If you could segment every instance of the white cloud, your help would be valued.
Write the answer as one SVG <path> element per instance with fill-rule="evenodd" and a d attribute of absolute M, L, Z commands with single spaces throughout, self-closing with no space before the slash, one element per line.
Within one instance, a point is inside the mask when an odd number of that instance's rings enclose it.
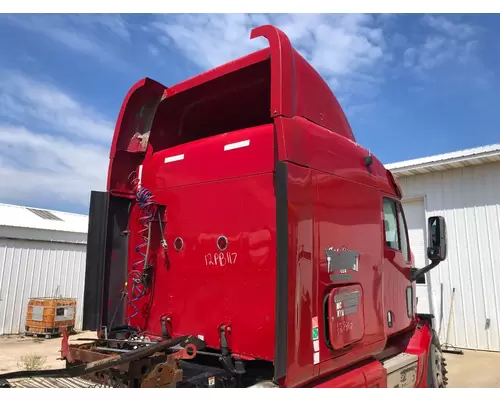
<path fill-rule="evenodd" d="M 244 55 L 250 51 L 254 51 L 264 47 L 264 41 L 249 41 L 249 35 L 251 24 L 251 17 L 237 14 L 220 14 L 216 15 L 196 14 L 192 15 L 184 14 L 153 23 L 153 27 L 163 35 L 158 38 L 165 43 L 172 41 L 177 48 L 188 58 L 196 64 L 203 68 L 212 68 Z"/>
<path fill-rule="evenodd" d="M 454 70 L 461 65 L 471 65 L 480 66 L 480 60 L 477 52 L 478 48 L 478 41 L 480 30 L 476 27 L 472 25 L 453 21 L 452 19 L 441 16 L 426 15 L 421 20 L 423 25 L 428 32 L 423 41 L 418 44 L 411 45 L 404 53 L 403 67 L 412 69 L 422 77 L 428 75 L 428 72 L 437 68 L 453 64 Z"/>
<path fill-rule="evenodd" d="M 413 66 L 415 62 L 417 55 L 417 50 L 414 48 L 409 48 L 405 50 L 403 58 L 404 58 L 403 62 L 405 68 L 409 68 Z"/>
<path fill-rule="evenodd" d="M 47 135 L 32 131 L 22 127 L 3 125 L 0 129 L 0 201 L 4 202 L 23 203 L 35 198 L 39 201 L 62 202 L 80 207 L 87 207 L 91 189 L 104 190 L 107 172 L 109 148 L 90 144 L 76 143 L 64 138 Z"/>
<path fill-rule="evenodd" d="M 122 39 L 129 41 L 131 37 L 130 28 L 127 22 L 121 15 L 115 14 L 78 14 L 76 15 L 70 15 L 70 18 L 77 24 L 82 23 L 80 24 L 91 25 L 96 29 L 102 29 L 106 30 Z"/>
<path fill-rule="evenodd" d="M 159 55 L 159 51 L 157 47 L 153 45 L 149 45 L 148 48 L 149 51 L 152 56 L 155 57 Z"/>
<path fill-rule="evenodd" d="M 250 32 L 253 27 L 270 23 L 282 29 L 287 35 L 296 49 L 307 59 L 340 95 L 359 81 L 365 85 L 376 85 L 372 78 L 377 77 L 376 82 L 380 82 L 380 67 L 388 61 L 387 46 L 382 28 L 377 25 L 375 18 L 369 15 L 307 14 L 266 15 L 232 14 L 203 15 L 202 14 L 167 16 L 152 24 L 158 35 L 158 43 L 165 45 L 173 45 L 189 59 L 203 69 L 212 68 L 267 46 L 266 39 L 249 39 Z"/>
<path fill-rule="evenodd" d="M 477 33 L 478 29 L 471 25 L 463 23 L 454 22 L 447 18 L 442 16 L 427 15 L 423 17 L 423 23 L 436 30 L 451 37 L 463 40 L 469 38 L 473 36 Z"/>
<path fill-rule="evenodd" d="M 0 17 L 5 22 L 9 22 L 30 32 L 43 35 L 73 51 L 96 57 L 102 61 L 111 63 L 117 67 L 123 67 L 121 63 L 116 63 L 119 58 L 116 53 L 116 46 L 120 41 L 130 42 L 131 34 L 127 22 L 118 14 L 82 14 L 60 15 L 46 14 L 42 15 L 36 14 L 27 15 L 5 15 Z"/>
<path fill-rule="evenodd" d="M 326 80 L 340 99 L 354 98 L 351 92 L 353 87 L 370 87 L 369 92 L 361 91 L 358 95 L 361 101 L 364 96 L 378 90 L 383 74 L 383 67 L 392 60 L 386 40 L 388 27 L 393 25 L 398 15 L 330 14 L 214 14 L 179 14 L 142 16 L 146 23 L 139 23 L 125 16 L 112 14 L 100 15 L 87 14 L 83 15 L 8 15 L 0 18 L 30 32 L 42 35 L 72 51 L 95 57 L 115 68 L 131 71 L 141 65 L 143 59 L 136 56 L 132 64 L 130 54 L 148 54 L 161 63 L 156 55 L 161 54 L 161 47 L 175 48 L 202 70 L 212 68 L 269 45 L 264 38 L 249 40 L 251 28 L 265 24 L 275 24 L 287 34 L 295 48 L 310 62 Z"/>
<path fill-rule="evenodd" d="M 81 104 L 54 86 L 28 77 L 20 73 L 0 72 L 0 116 L 14 122 L 25 124 L 30 121 L 37 124 L 38 129 L 46 128 L 48 130 L 58 132 L 68 136 L 97 141 L 103 143 L 109 143 L 114 127 L 111 122 L 94 110 Z"/>
<path fill-rule="evenodd" d="M 396 49 L 405 48 L 407 47 L 409 42 L 407 38 L 403 35 L 399 33 L 396 32 L 389 38 L 390 46 Z"/>
<path fill-rule="evenodd" d="M 48 204 L 63 204 L 85 209 L 88 205 L 90 190 L 94 189 L 101 190 L 105 188 L 110 146 L 114 124 L 94 110 L 84 105 L 54 85 L 14 72 L 0 71 L 0 202 L 30 203 L 31 199 Z"/>

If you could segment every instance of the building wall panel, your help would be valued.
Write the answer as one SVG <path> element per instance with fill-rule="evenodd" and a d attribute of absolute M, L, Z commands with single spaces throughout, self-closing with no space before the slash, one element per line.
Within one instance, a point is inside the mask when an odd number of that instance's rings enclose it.
<path fill-rule="evenodd" d="M 30 297 L 46 297 L 57 296 L 77 298 L 76 330 L 81 329 L 83 316 L 83 294 L 85 275 L 85 244 L 34 241 L 19 239 L 12 239 L 0 238 L 0 334 L 16 334 L 24 332 L 27 304 Z"/>
<path fill-rule="evenodd" d="M 457 169 L 398 178 L 403 188 L 404 197 L 426 196 L 426 216 L 441 215 L 445 217 L 448 229 L 448 259 L 430 272 L 432 308 L 437 318 L 437 325 L 442 343 L 446 340 L 447 326 L 449 318 L 452 291 L 455 287 L 455 296 L 453 318 L 448 342 L 452 345 L 465 348 L 500 351 L 500 192 L 500 162 Z"/>

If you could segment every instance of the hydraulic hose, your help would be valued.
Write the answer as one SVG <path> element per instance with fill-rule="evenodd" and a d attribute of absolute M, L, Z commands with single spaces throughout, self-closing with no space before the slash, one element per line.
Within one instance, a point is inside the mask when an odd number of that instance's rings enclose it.
<path fill-rule="evenodd" d="M 131 298 L 128 304 L 134 309 L 134 313 L 126 318 L 127 323 L 131 319 L 140 313 L 135 303 L 145 295 L 147 281 L 144 272 L 148 264 L 148 260 L 150 248 L 151 228 L 151 224 L 157 211 L 157 207 L 154 201 L 154 195 L 147 189 L 143 187 L 139 188 L 138 182 L 135 178 L 133 183 L 136 194 L 136 202 L 139 208 L 140 217 L 139 220 L 141 227 L 138 232 L 140 239 L 140 243 L 136 246 L 135 250 L 140 256 L 139 260 L 134 263 L 128 276 L 132 281 Z"/>

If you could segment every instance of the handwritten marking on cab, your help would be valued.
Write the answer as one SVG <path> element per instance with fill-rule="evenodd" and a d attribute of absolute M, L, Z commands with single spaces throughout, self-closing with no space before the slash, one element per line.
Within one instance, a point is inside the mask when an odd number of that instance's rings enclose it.
<path fill-rule="evenodd" d="M 219 266 L 223 267 L 228 264 L 232 265 L 236 263 L 237 258 L 238 254 L 234 253 L 227 252 L 225 253 L 221 252 L 219 253 L 209 253 L 205 255 L 205 262 L 206 266 Z"/>

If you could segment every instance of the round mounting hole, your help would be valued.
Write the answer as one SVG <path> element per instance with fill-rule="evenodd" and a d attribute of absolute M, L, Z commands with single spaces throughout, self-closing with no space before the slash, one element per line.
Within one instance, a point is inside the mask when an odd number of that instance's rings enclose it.
<path fill-rule="evenodd" d="M 174 247 L 176 251 L 181 251 L 183 248 L 184 243 L 182 239 L 183 238 L 177 237 L 174 241 Z"/>
<path fill-rule="evenodd" d="M 224 236 L 220 236 L 217 240 L 217 246 L 220 251 L 224 251 L 227 249 L 228 245 L 228 239 Z"/>

